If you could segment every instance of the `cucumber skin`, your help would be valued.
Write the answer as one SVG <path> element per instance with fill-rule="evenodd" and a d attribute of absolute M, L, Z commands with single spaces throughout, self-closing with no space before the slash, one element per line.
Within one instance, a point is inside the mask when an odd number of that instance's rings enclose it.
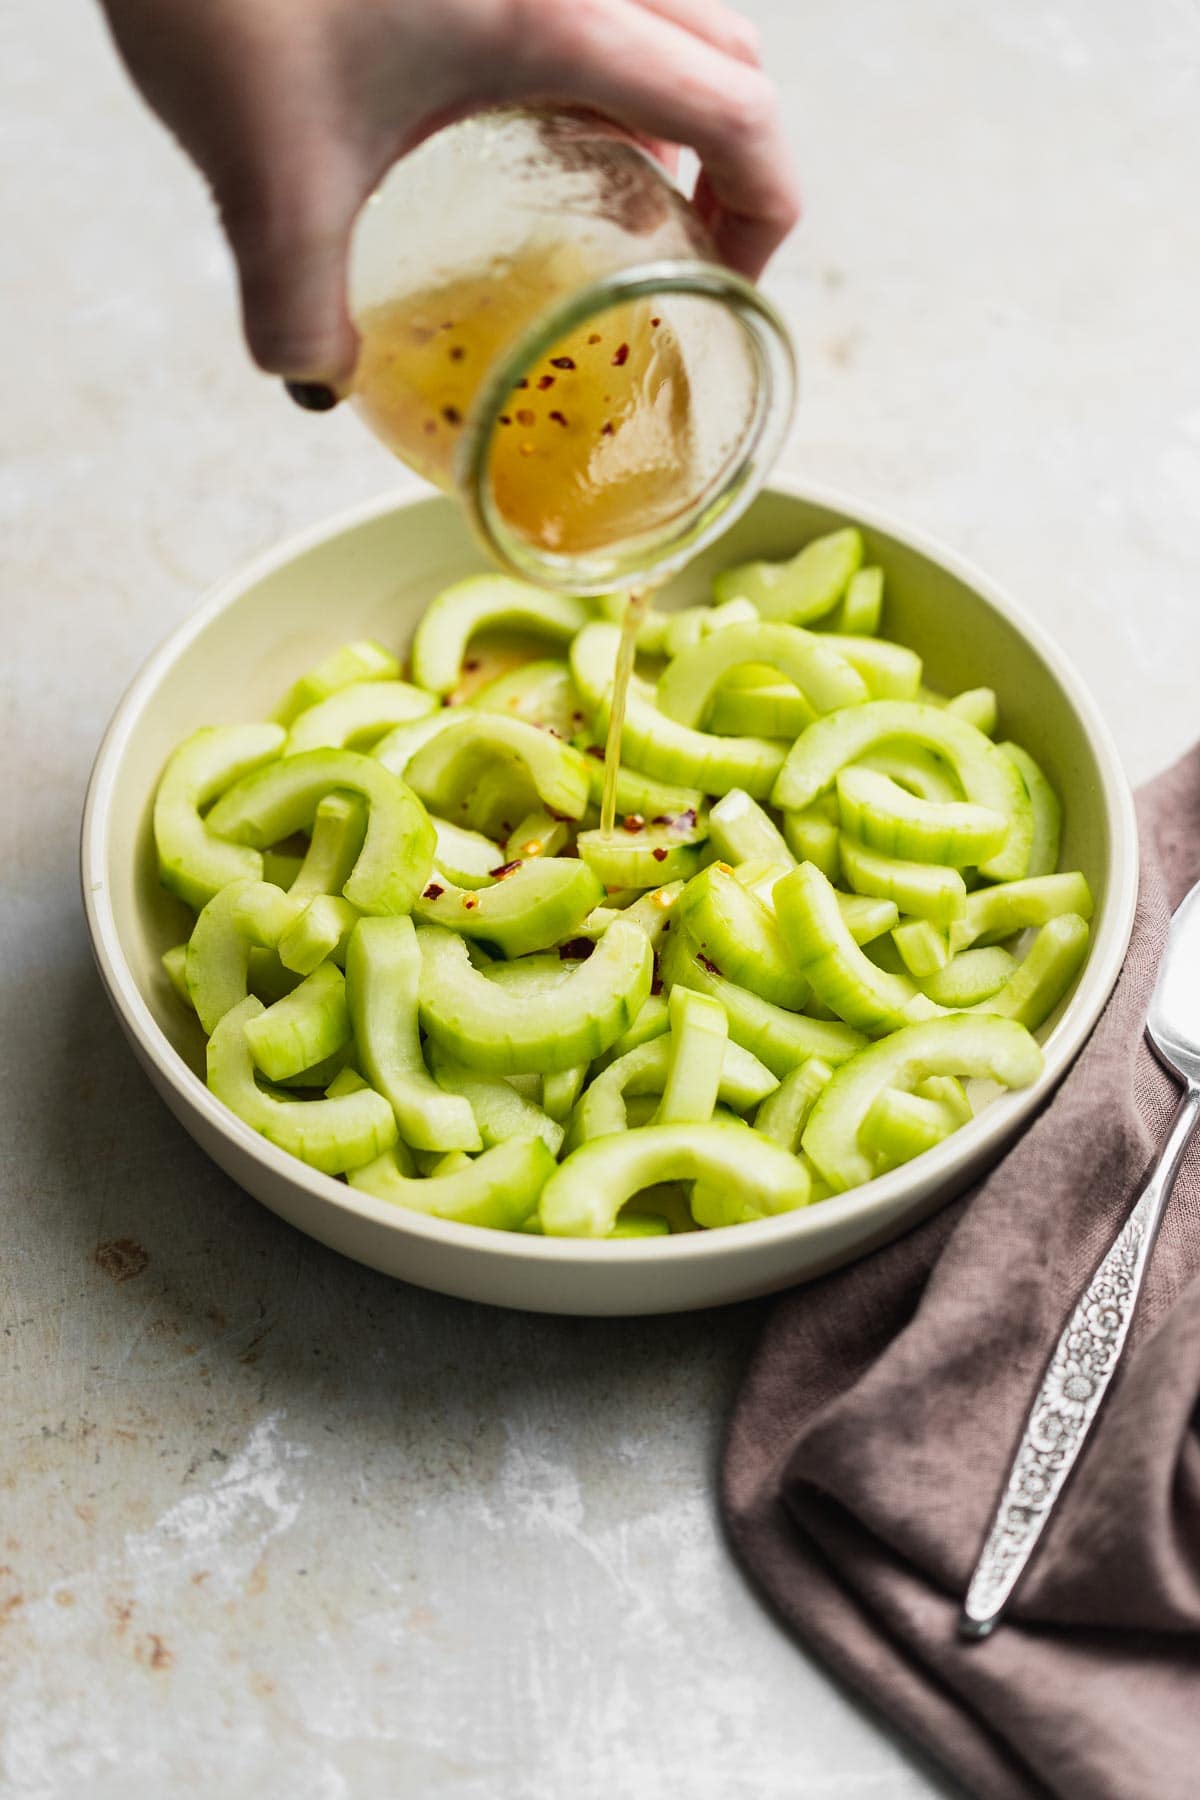
<path fill-rule="evenodd" d="M 286 735 L 277 724 L 206 727 L 190 735 L 170 756 L 158 784 L 152 813 L 160 883 L 198 912 L 231 880 L 261 879 L 263 866 L 258 849 L 230 844 L 213 834 L 197 810 L 250 774 L 277 759 Z"/>
<path fill-rule="evenodd" d="M 428 606 L 419 621 L 412 645 L 411 658 L 414 682 L 434 694 L 445 695 L 457 685 L 467 644 L 476 632 L 505 624 L 518 624 L 564 644 L 589 622 L 592 613 L 585 603 L 495 572 L 466 577 L 440 592 Z"/>
<path fill-rule="evenodd" d="M 405 1173 L 394 1153 L 388 1153 L 350 1172 L 347 1180 L 355 1191 L 428 1216 L 491 1229 L 519 1231 L 534 1212 L 544 1185 L 556 1168 L 554 1157 L 539 1137 L 513 1139 L 485 1150 L 468 1168 L 446 1175 L 415 1178 Z"/>
<path fill-rule="evenodd" d="M 604 899 L 603 884 L 585 863 L 569 858 L 542 858 L 523 863 L 503 880 L 475 890 L 464 890 L 435 876 L 431 886 L 443 889 L 432 898 L 429 889 L 414 903 L 413 914 L 417 921 L 494 944 L 509 958 L 542 951 L 575 932 L 592 909 Z"/>

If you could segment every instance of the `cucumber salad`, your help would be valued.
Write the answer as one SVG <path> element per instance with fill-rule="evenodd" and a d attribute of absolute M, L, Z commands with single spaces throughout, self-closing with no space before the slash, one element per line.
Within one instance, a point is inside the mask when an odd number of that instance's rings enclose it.
<path fill-rule="evenodd" d="M 161 882 L 196 913 L 190 936 L 163 956 L 166 975 L 207 1036 L 207 1083 L 218 1100 L 272 1143 L 364 1194 L 439 1218 L 512 1231 L 603 1238 L 649 1236 L 755 1222 L 854 1188 L 934 1147 L 972 1117 L 971 1080 L 1021 1088 L 1042 1069 L 1035 1032 L 1068 991 L 1086 955 L 1093 898 L 1081 872 L 1059 872 L 1060 802 L 1034 758 L 1000 735 L 997 696 L 986 687 L 947 697 L 925 688 L 920 657 L 882 634 L 885 578 L 852 528 L 812 541 L 789 561 L 744 563 L 717 576 L 711 604 L 643 613 L 622 732 L 615 831 L 597 828 L 624 597 L 583 602 L 490 573 L 460 580 L 432 601 L 416 630 L 407 671 L 377 642 L 346 643 L 293 683 L 271 721 L 199 729 L 172 754 L 156 791 L 154 829 Z"/>

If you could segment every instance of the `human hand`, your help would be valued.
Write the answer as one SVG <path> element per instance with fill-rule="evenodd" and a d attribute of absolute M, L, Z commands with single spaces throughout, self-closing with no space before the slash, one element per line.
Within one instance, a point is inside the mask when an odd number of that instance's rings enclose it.
<path fill-rule="evenodd" d="M 356 341 L 345 296 L 348 243 L 357 211 L 393 162 L 443 125 L 486 106 L 524 102 L 588 106 L 661 146 L 688 144 L 702 161 L 694 201 L 724 259 L 753 279 L 799 216 L 798 193 L 773 86 L 759 68 L 754 28 L 719 0 L 367 0 L 113 0 L 102 0 L 119 49 L 139 88 L 209 180 L 238 265 L 246 339 L 258 365 L 310 390 L 304 403 L 328 406 L 355 363 Z"/>

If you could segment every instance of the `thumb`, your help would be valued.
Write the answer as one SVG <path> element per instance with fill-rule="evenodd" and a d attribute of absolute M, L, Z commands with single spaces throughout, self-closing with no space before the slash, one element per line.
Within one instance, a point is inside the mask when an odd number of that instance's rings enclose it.
<path fill-rule="evenodd" d="M 348 312 L 346 288 L 349 240 L 363 194 L 349 169 L 339 172 L 318 157 L 280 159 L 277 154 L 268 164 L 265 179 L 250 182 L 228 196 L 217 195 L 222 221 L 237 263 L 245 338 L 254 360 L 264 370 L 302 387 L 337 390 L 352 375 L 357 353 L 357 337 Z M 333 404 L 329 398 L 315 401 L 318 406 Z"/>

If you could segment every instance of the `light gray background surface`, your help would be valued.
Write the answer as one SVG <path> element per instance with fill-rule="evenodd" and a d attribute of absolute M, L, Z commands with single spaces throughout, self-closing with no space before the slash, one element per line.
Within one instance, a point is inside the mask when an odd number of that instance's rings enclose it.
<path fill-rule="evenodd" d="M 903 1800 L 946 1791 L 777 1631 L 730 1566 L 714 1523 L 714 1467 L 722 1421 L 766 1306 L 661 1322 L 571 1322 L 499 1314 L 394 1285 L 302 1239 L 233 1189 L 177 1128 L 134 1065 L 93 977 L 76 894 L 75 839 L 87 768 L 107 716 L 140 662 L 209 584 L 285 533 L 404 478 L 350 416 L 306 419 L 248 367 L 238 346 L 229 265 L 198 181 L 132 97 L 87 3 L 8 0 L 0 12 L 0 263 L 5 374 L 0 404 L 3 717 L 0 1348 L 0 1793 L 4 1800 L 419 1796 L 448 1800 Z M 1200 511 L 1200 210 L 1200 14 L 1194 1 L 750 0 L 781 81 L 809 195 L 808 218 L 770 278 L 804 353 L 806 391 L 786 467 L 891 507 L 974 557 L 1044 618 L 1092 682 L 1135 779 L 1158 769 L 1195 735 Z"/>

